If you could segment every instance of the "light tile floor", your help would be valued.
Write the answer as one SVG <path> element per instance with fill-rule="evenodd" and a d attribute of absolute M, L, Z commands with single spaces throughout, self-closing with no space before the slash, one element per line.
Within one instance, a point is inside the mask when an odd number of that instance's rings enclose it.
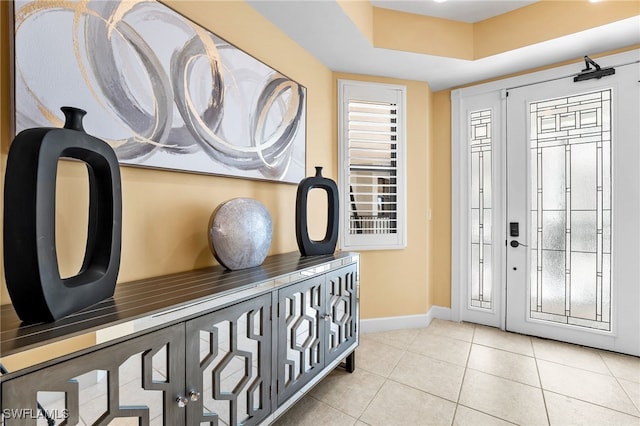
<path fill-rule="evenodd" d="M 361 335 L 361 343 L 356 352 L 356 371 L 351 374 L 337 368 L 276 422 L 276 426 L 297 425 L 504 425 L 511 424 L 534 425 L 640 425 L 640 358 L 628 356 L 505 332 L 493 328 L 463 323 L 434 320 L 428 328 L 410 329 Z"/>

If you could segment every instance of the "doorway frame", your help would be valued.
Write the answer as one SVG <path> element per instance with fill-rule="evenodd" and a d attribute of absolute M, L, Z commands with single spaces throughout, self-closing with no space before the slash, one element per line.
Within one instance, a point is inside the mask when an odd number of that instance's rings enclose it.
<path fill-rule="evenodd" d="M 451 188 L 452 193 L 451 212 L 451 320 L 456 321 L 468 321 L 493 326 L 505 330 L 506 322 L 506 244 L 507 239 L 506 212 L 506 139 L 506 99 L 508 90 L 533 84 L 573 77 L 581 72 L 584 66 L 583 58 L 571 64 L 472 86 L 451 91 Z M 466 113 L 470 100 L 479 97 L 487 97 L 487 108 L 491 108 L 499 97 L 499 107 L 493 107 L 493 111 L 500 114 L 497 127 L 493 133 L 492 143 L 496 146 L 498 155 L 493 155 L 493 186 L 495 193 L 499 190 L 502 196 L 493 198 L 496 211 L 492 212 L 494 253 L 501 255 L 493 259 L 494 273 L 493 286 L 498 295 L 489 316 L 473 314 L 473 310 L 467 309 L 467 285 L 470 280 L 471 272 L 469 266 L 470 239 L 469 190 L 470 186 L 469 165 L 466 136 L 468 123 Z M 625 52 L 593 58 L 603 67 L 614 67 L 630 63 L 640 62 L 640 49 L 636 48 Z M 502 202 L 495 204 L 496 198 L 500 198 Z"/>

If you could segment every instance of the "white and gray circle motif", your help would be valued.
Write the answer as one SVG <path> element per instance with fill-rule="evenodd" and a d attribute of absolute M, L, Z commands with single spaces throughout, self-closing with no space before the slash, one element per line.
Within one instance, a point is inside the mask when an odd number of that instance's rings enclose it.
<path fill-rule="evenodd" d="M 85 127 L 89 133 L 104 140 L 113 147 L 121 163 L 151 167 L 296 182 L 304 176 L 305 107 L 303 87 L 210 32 L 158 2 L 92 0 L 83 2 L 17 1 L 15 21 L 16 125 L 18 131 L 33 127 L 61 127 L 56 113 L 61 105 L 76 105 L 91 113 Z"/>

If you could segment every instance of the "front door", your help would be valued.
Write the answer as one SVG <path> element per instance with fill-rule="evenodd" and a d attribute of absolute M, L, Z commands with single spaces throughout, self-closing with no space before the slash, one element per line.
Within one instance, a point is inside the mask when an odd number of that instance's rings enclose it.
<path fill-rule="evenodd" d="M 508 90 L 506 113 L 506 328 L 511 331 L 627 353 L 640 356 L 640 65 L 636 63 L 617 67 L 615 75 L 596 80 L 576 82 L 569 78 Z"/>

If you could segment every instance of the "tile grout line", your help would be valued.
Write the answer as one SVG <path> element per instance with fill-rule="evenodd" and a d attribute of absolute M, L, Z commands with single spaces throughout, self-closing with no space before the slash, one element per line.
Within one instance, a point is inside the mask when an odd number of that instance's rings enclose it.
<path fill-rule="evenodd" d="M 535 346 L 533 345 L 533 341 L 530 337 L 530 342 L 534 360 L 535 361 L 536 369 L 537 374 L 540 386 L 540 391 L 542 396 L 543 402 L 545 408 L 545 412 L 547 420 L 547 424 L 551 426 L 551 423 L 545 393 L 538 363 L 538 359 L 536 356 Z"/>
<path fill-rule="evenodd" d="M 608 374 L 581 366 L 575 365 L 570 364 L 565 362 L 561 362 L 557 360 L 542 358 L 534 357 L 541 361 L 552 364 L 575 369 L 608 377 L 617 377 L 609 367 L 606 361 L 601 354 L 604 350 L 600 350 L 586 346 L 584 346 L 566 342 L 558 341 L 552 339 L 548 339 L 536 338 L 546 341 L 569 345 L 579 350 L 585 350 L 592 351 L 596 355 L 597 355 L 609 373 Z"/>
<path fill-rule="evenodd" d="M 602 408 L 632 417 L 640 419 L 640 416 L 634 415 L 627 412 L 621 411 L 618 409 L 613 408 L 609 406 L 604 405 L 597 403 L 572 396 L 563 394 L 556 391 L 546 390 L 546 392 L 575 400 L 590 405 Z"/>
<path fill-rule="evenodd" d="M 477 327 L 474 324 L 473 328 L 473 332 L 471 335 L 471 341 L 469 347 L 469 351 L 467 354 L 467 360 L 464 365 L 464 373 L 460 382 L 460 387 L 458 390 L 458 397 L 456 401 L 456 408 L 453 412 L 453 417 L 451 420 L 451 426 L 453 426 L 453 422 L 454 422 L 458 413 L 458 408 L 460 405 L 460 397 L 462 394 L 462 389 L 464 386 L 464 382 L 467 377 L 467 371 L 469 368 L 469 359 L 471 359 L 471 351 L 473 348 L 473 341 L 475 340 Z"/>
<path fill-rule="evenodd" d="M 542 393 L 543 405 L 548 425 L 552 425 L 550 418 L 550 411 L 548 404 L 558 408 L 565 406 L 554 402 L 559 397 L 596 407 L 607 410 L 611 410 L 611 415 L 617 413 L 635 421 L 640 420 L 640 408 L 636 402 L 631 396 L 636 387 L 625 388 L 621 382 L 634 384 L 635 380 L 629 379 L 627 368 L 634 368 L 635 364 L 621 364 L 620 377 L 613 373 L 613 366 L 617 366 L 618 359 L 612 358 L 610 363 L 606 360 L 603 352 L 597 351 L 598 359 L 605 364 L 603 369 L 595 371 L 589 369 L 541 358 L 538 356 L 545 356 L 545 347 L 541 347 L 537 351 L 534 338 L 529 337 L 529 344 L 532 356 L 525 354 L 474 342 L 476 337 L 481 336 L 478 332 L 479 328 L 474 326 L 470 341 L 454 337 L 438 332 L 433 333 L 450 340 L 439 342 L 445 345 L 450 342 L 452 346 L 460 346 L 452 343 L 462 341 L 469 344 L 464 365 L 460 363 L 454 363 L 412 350 L 412 345 L 420 341 L 419 337 L 430 327 L 421 328 L 418 332 L 408 335 L 399 335 L 396 343 L 406 342 L 406 344 L 390 345 L 383 340 L 371 339 L 374 343 L 388 346 L 397 350 L 397 361 L 386 364 L 389 372 L 386 376 L 361 367 L 363 371 L 381 378 L 380 385 L 366 403 L 359 415 L 352 415 L 341 409 L 310 395 L 311 398 L 334 409 L 343 414 L 349 416 L 352 425 L 359 424 L 372 425 L 363 420 L 365 414 L 374 406 L 374 401 L 380 395 L 382 388 L 388 384 L 401 385 L 419 392 L 454 404 L 451 420 L 448 425 L 453 426 L 458 415 L 461 421 L 469 415 L 471 419 L 481 415 L 487 416 L 486 421 L 490 417 L 511 424 L 516 423 L 486 412 L 482 409 L 475 408 L 461 403 L 461 393 L 467 384 L 467 390 L 472 383 L 468 377 L 468 371 L 475 371 L 518 384 L 536 388 Z M 547 363 L 562 369 L 575 369 L 597 375 L 614 378 L 618 387 L 622 389 L 624 395 L 631 403 L 632 413 L 601 404 L 562 393 L 557 391 L 547 390 L 543 387 L 539 362 Z M 402 382 L 391 376 L 398 369 L 404 359 L 410 355 L 417 355 L 436 362 L 440 362 L 463 369 L 463 374 L 458 388 L 457 397 L 450 399 Z M 478 348 L 486 348 L 502 352 L 506 354 L 517 355 L 533 359 L 535 363 L 536 373 L 538 380 L 538 387 L 520 381 L 475 369 L 470 367 L 470 358 L 475 344 Z M 464 352 L 455 351 L 459 354 L 455 358 L 459 358 Z M 406 362 L 402 365 L 408 366 L 412 364 Z M 460 405 L 464 407 L 464 411 L 459 410 Z M 456 330 L 448 330 L 452 333 L 456 333 Z M 545 396 L 550 396 L 548 403 Z M 447 331 L 442 328 L 437 331 Z M 446 417 L 440 419 L 446 421 Z M 419 361 L 418 365 L 423 364 Z"/>
<path fill-rule="evenodd" d="M 490 413 L 488 413 L 477 408 L 475 408 L 468 406 L 464 404 L 457 404 L 460 406 L 464 407 L 473 411 L 475 411 L 503 422 L 511 424 L 521 426 L 512 421 L 502 418 Z"/>
<path fill-rule="evenodd" d="M 520 385 L 526 386 L 529 387 L 536 389 L 542 389 L 541 386 L 537 386 L 522 382 L 522 381 L 515 380 L 511 378 L 505 377 L 495 374 L 469 367 L 468 370 L 480 373 L 489 376 L 506 381 Z"/>
<path fill-rule="evenodd" d="M 460 399 L 462 391 L 467 374 L 468 366 L 471 353 L 473 346 L 473 340 L 474 340 L 477 327 L 474 324 L 473 332 L 471 337 L 471 341 L 469 346 L 469 350 L 467 354 L 466 364 L 465 362 L 463 377 L 461 381 L 460 386 L 458 390 L 458 394 L 454 411 L 453 416 L 451 420 L 451 426 L 453 426 L 458 410 L 460 403 Z"/>
<path fill-rule="evenodd" d="M 474 331 L 472 337 L 469 353 L 465 367 L 464 375 L 461 384 L 453 420 L 452 421 L 452 426 L 455 419 L 455 414 L 457 414 L 458 407 L 462 406 L 471 410 L 479 412 L 483 414 L 507 423 L 516 424 L 511 421 L 497 416 L 483 411 L 476 408 L 470 407 L 460 403 L 460 398 L 462 389 L 468 370 L 477 371 L 481 373 L 489 375 L 503 379 L 512 381 L 515 383 L 525 384 L 519 382 L 508 379 L 478 370 L 471 368 L 468 366 L 473 345 L 476 345 L 506 352 L 514 354 L 526 356 L 526 355 L 521 354 L 477 343 L 474 341 L 477 328 L 474 325 Z"/>
<path fill-rule="evenodd" d="M 410 350 L 411 345 L 418 339 L 420 332 L 428 329 L 430 327 L 427 327 L 420 330 L 408 344 L 402 349 L 396 347 L 394 348 L 402 350 L 402 353 L 398 360 L 391 370 L 388 377 L 384 377 L 383 385 L 380 387 L 363 412 L 364 414 L 384 385 L 388 382 L 404 386 L 424 394 L 455 404 L 452 420 L 451 421 L 453 422 L 457 408 L 461 387 L 460 387 L 456 401 L 444 397 L 406 383 L 401 382 L 394 379 L 391 376 L 393 372 L 398 366 L 403 357 L 408 354 L 416 355 L 427 358 L 434 361 L 449 364 L 453 366 L 466 369 L 466 364 L 468 364 L 469 354 L 471 349 L 472 343 L 461 339 L 457 339 L 437 333 L 435 333 L 441 337 L 445 337 L 452 340 L 463 341 L 466 343 L 470 343 L 469 352 L 467 355 L 464 367 L 459 364 L 452 363 L 441 359 L 434 358 L 428 355 Z M 358 417 L 358 421 L 364 421 Z"/>
<path fill-rule="evenodd" d="M 635 408 L 639 415 L 634 417 L 640 417 L 640 406 L 638 406 L 635 400 L 631 396 L 624 386 L 620 383 L 620 379 L 613 371 L 609 365 L 606 360 L 602 355 L 602 352 L 598 352 L 598 355 L 611 375 L 616 381 L 619 386 Z M 619 410 L 614 410 L 617 411 Z"/>
<path fill-rule="evenodd" d="M 516 424 L 511 421 L 486 412 L 476 408 L 470 407 L 466 405 L 460 403 L 460 398 L 462 390 L 467 373 L 468 370 L 477 371 L 481 373 L 486 374 L 503 379 L 512 381 L 515 383 L 525 384 L 519 382 L 508 379 L 478 370 L 471 368 L 468 366 L 473 345 L 476 345 L 484 347 L 488 347 L 492 349 L 499 350 L 503 350 L 501 349 L 492 347 L 480 344 L 474 342 L 477 327 L 474 326 L 474 330 L 470 344 L 469 352 L 466 363 L 463 378 L 461 382 L 460 388 L 453 417 L 451 426 L 453 426 L 458 409 L 459 405 L 469 409 L 510 424 Z M 506 352 L 517 354 L 513 352 L 505 351 Z"/>
<path fill-rule="evenodd" d="M 601 404 L 593 401 L 580 398 L 574 395 L 570 395 L 556 391 L 549 390 L 543 388 L 543 398 L 544 396 L 544 391 L 579 401 L 588 404 L 610 410 L 634 417 L 640 418 L 640 407 L 638 407 L 629 393 L 624 386 L 620 382 L 620 378 L 613 372 L 600 352 L 597 352 L 598 355 L 610 374 L 607 374 L 600 372 L 561 363 L 544 359 L 539 360 L 543 362 L 564 368 L 579 370 L 591 374 L 614 379 L 617 384 L 633 407 L 636 409 L 637 414 L 631 414 L 613 407 Z M 538 358 L 536 356 L 536 366 L 538 366 Z M 542 381 L 540 377 L 541 386 L 542 388 Z"/>
<path fill-rule="evenodd" d="M 520 352 L 515 352 L 515 351 L 497 347 L 486 344 L 473 342 L 473 344 L 484 347 L 496 350 L 498 350 L 512 354 L 519 355 L 531 358 L 536 358 L 532 355 L 530 355 L 524 354 Z"/>
<path fill-rule="evenodd" d="M 466 364 L 468 363 L 468 356 L 464 366 L 458 363 L 456 363 L 439 358 L 436 358 L 428 354 L 418 351 L 412 350 L 407 346 L 406 352 L 413 354 L 418 355 L 437 361 L 442 362 L 456 366 L 466 368 Z M 459 342 L 470 343 L 470 348 L 473 343 L 469 341 L 461 339 L 452 338 L 445 335 L 435 333 L 439 337 L 443 337 L 447 339 L 454 340 Z"/>
<path fill-rule="evenodd" d="M 330 404 L 318 398 L 311 394 L 311 390 L 309 390 L 303 394 L 303 395 L 298 401 L 308 398 L 313 400 L 320 404 L 324 405 L 349 417 L 354 419 L 357 423 L 358 418 L 353 417 L 341 409 Z M 279 417 L 281 418 L 285 416 L 287 412 L 289 412 L 298 403 L 296 402 L 284 413 Z M 223 426 L 228 426 L 224 421 L 220 421 L 225 425 Z"/>
<path fill-rule="evenodd" d="M 466 371 L 469 370 L 474 371 L 503 380 L 507 381 L 539 390 L 542 394 L 543 400 L 545 407 L 545 414 L 547 418 L 547 424 L 549 425 L 548 411 L 546 407 L 546 402 L 544 398 L 544 393 L 542 387 L 534 351 L 532 339 L 528 336 L 529 338 L 529 343 L 532 355 L 524 354 L 519 352 L 515 352 L 505 349 L 480 343 L 472 342 L 472 348 L 473 345 L 507 353 L 513 355 L 515 355 L 533 359 L 536 364 L 536 372 L 538 376 L 538 381 L 540 386 L 531 385 L 531 384 L 516 380 L 512 378 L 505 377 L 484 371 L 473 368 L 467 366 L 465 370 L 465 378 L 466 376 Z M 514 424 L 512 421 L 499 417 L 476 408 L 468 407 L 463 404 L 459 404 L 461 405 L 503 421 Z M 474 337 L 475 339 L 475 332 Z"/>
<path fill-rule="evenodd" d="M 608 374 L 577 366 L 546 359 L 542 358 L 536 358 L 537 360 L 565 368 L 569 368 L 582 371 L 583 372 L 590 373 L 598 375 L 605 377 L 614 378 L 618 378 L 614 373 Z"/>
<path fill-rule="evenodd" d="M 368 425 L 369 423 L 365 422 L 361 417 L 365 414 L 382 389 L 385 385 L 390 379 L 389 377 L 407 351 L 406 347 L 405 349 L 402 349 L 402 353 L 398 359 L 398 360 L 389 373 L 389 376 L 381 376 L 375 373 L 369 371 L 365 369 L 365 370 L 372 374 L 375 374 L 383 378 L 384 380 L 381 385 L 375 393 L 361 413 L 356 419 L 356 423 L 359 421 L 364 423 Z M 400 349 L 397 346 L 396 349 Z"/>
<path fill-rule="evenodd" d="M 380 377 L 384 379 L 381 385 L 376 391 L 370 400 L 364 408 L 358 417 L 354 418 L 356 419 L 356 423 L 359 421 L 368 425 L 371 425 L 360 418 L 366 413 L 366 412 L 380 392 L 380 391 L 386 382 L 387 382 L 388 378 L 384 376 L 381 376 L 378 374 L 365 369 L 362 369 L 365 371 L 370 374 L 372 374 Z"/>

